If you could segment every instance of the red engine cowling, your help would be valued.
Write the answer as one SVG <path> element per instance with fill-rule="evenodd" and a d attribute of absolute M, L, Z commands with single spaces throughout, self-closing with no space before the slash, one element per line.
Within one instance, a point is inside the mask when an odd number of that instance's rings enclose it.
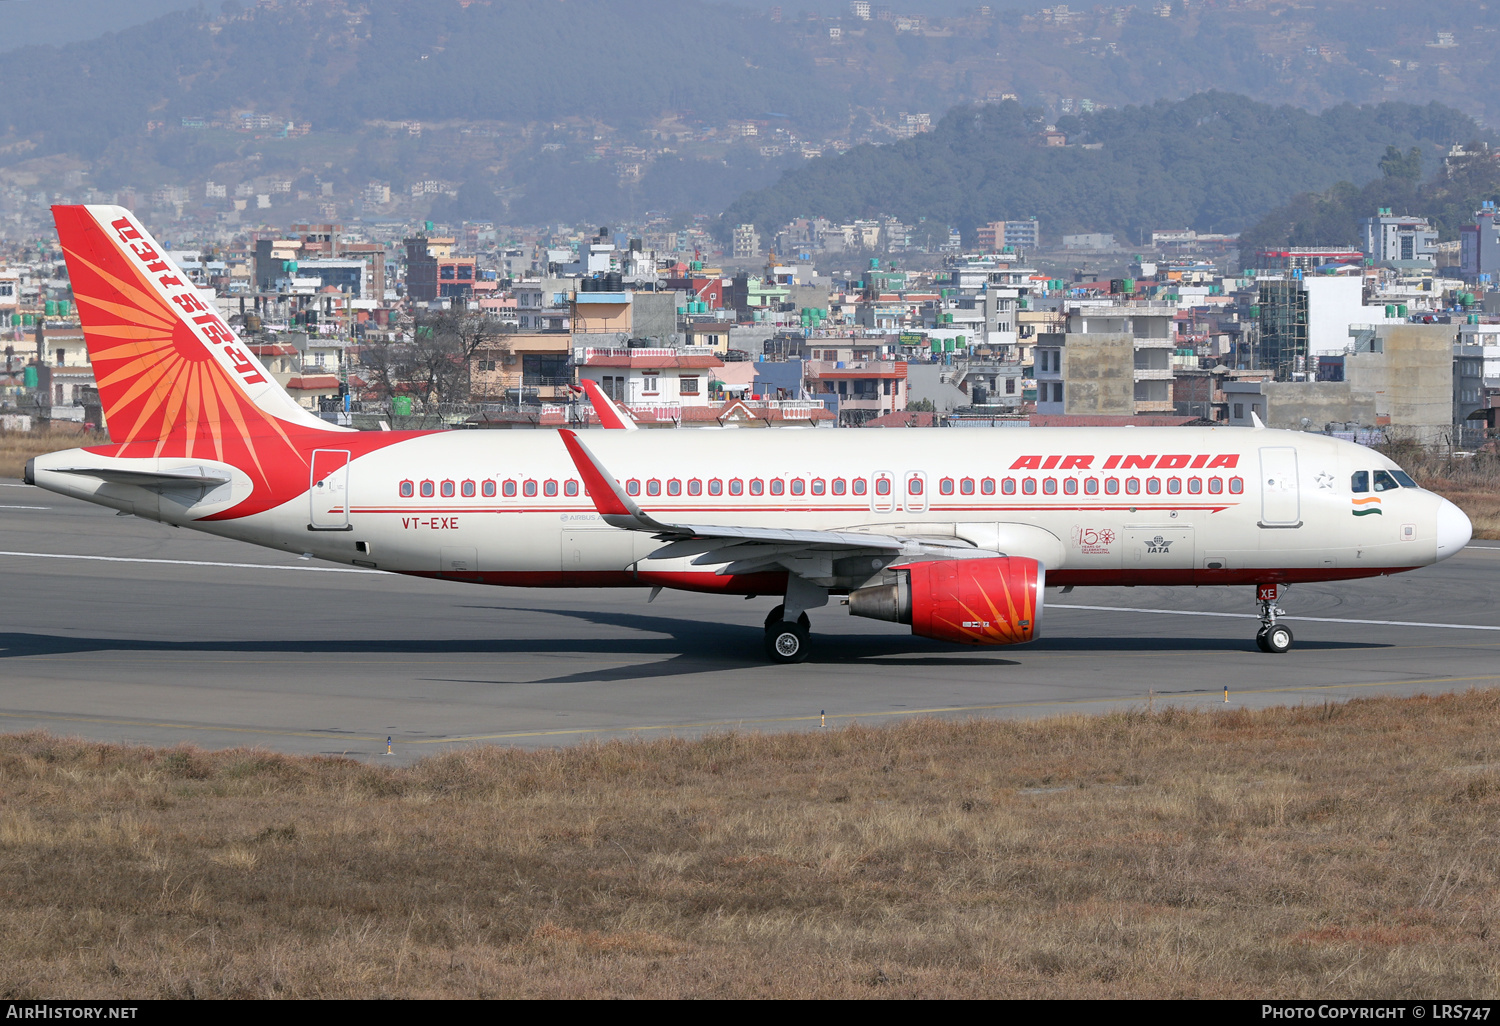
<path fill-rule="evenodd" d="M 1000 557 L 996 558 L 928 561 L 892 567 L 897 583 L 857 589 L 849 595 L 849 608 L 853 615 L 911 624 L 913 634 L 940 640 L 977 645 L 1007 645 L 1027 642 L 1037 637 L 1042 610 L 1046 568 L 1036 560 L 1023 557 Z"/>

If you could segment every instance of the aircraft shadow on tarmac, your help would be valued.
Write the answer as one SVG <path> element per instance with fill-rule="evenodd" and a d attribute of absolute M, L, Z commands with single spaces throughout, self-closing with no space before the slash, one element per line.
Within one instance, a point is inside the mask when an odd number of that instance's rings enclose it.
<path fill-rule="evenodd" d="M 767 663 L 761 651 L 762 636 L 759 627 L 630 613 L 555 608 L 548 613 L 597 625 L 665 636 L 600 638 L 574 635 L 553 638 L 465 639 L 169 640 L 121 639 L 0 632 L 0 659 L 59 656 L 108 651 L 171 654 L 498 655 L 533 653 L 662 657 L 659 661 L 585 670 L 537 680 L 466 681 L 502 684 L 563 684 L 663 678 L 735 669 L 785 670 Z M 1211 653 L 1254 652 L 1254 641 L 1243 637 L 1045 637 L 1015 650 L 962 648 L 908 635 L 820 634 L 814 630 L 815 643 L 808 664 L 884 667 L 1000 667 L 1020 664 L 1030 652 Z M 1316 651 L 1366 649 L 1383 646 L 1360 642 L 1301 641 L 1296 649 Z M 510 613 L 515 607 L 485 605 L 460 607 Z"/>

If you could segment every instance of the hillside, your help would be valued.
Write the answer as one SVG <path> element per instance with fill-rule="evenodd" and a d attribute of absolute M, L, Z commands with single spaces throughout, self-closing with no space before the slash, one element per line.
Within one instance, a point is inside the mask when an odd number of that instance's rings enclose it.
<path fill-rule="evenodd" d="M 70 175 L 105 190 L 181 186 L 201 198 L 205 179 L 232 185 L 254 178 L 301 179 L 294 192 L 341 203 L 337 217 L 359 215 L 358 191 L 375 178 L 404 194 L 412 184 L 441 181 L 436 206 L 378 212 L 540 221 L 683 211 L 716 212 L 746 189 L 762 187 L 809 157 L 909 135 L 906 114 L 937 119 L 946 109 L 1013 98 L 1051 121 L 1079 112 L 1218 90 L 1312 110 L 1398 98 L 1418 105 L 1440 98 L 1500 124 L 1500 50 L 1485 0 L 1436 0 L 1419 8 L 1348 0 L 1292 0 L 1036 9 L 1008 0 L 982 8 L 945 0 L 917 0 L 862 21 L 835 0 L 783 5 L 633 0 L 305 0 L 267 4 L 224 0 L 84 41 L 6 51 L 6 102 L 0 109 L 0 187 L 60 193 Z M 1297 184 L 1312 189 L 1373 170 L 1345 165 L 1334 178 Z M 253 136 L 238 121 L 251 112 L 264 124 Z M 285 138 L 288 121 L 311 134 Z"/>
<path fill-rule="evenodd" d="M 723 215 L 722 224 L 754 223 L 766 232 L 798 216 L 823 216 L 839 222 L 886 212 L 912 222 L 924 217 L 969 230 L 990 220 L 1038 217 L 1050 235 L 1071 231 L 1113 231 L 1132 241 L 1155 228 L 1189 226 L 1202 231 L 1234 232 L 1247 226 L 1293 192 L 1322 189 L 1344 178 L 1364 179 L 1375 171 L 1388 146 L 1425 148 L 1435 154 L 1480 132 L 1471 120 L 1452 108 L 1391 103 L 1368 107 L 1338 106 L 1318 116 L 1292 107 L 1273 107 L 1226 93 L 1205 93 L 1182 100 L 1058 119 L 1057 128 L 1067 133 L 1066 147 L 1040 145 L 1041 115 L 1014 102 L 954 109 L 929 133 L 885 147 L 861 146 L 841 156 L 824 157 L 788 172 L 775 185 L 740 197 Z"/>
<path fill-rule="evenodd" d="M 1343 180 L 1325 191 L 1302 193 L 1272 210 L 1243 233 L 1242 253 L 1283 246 L 1321 246 L 1359 243 L 1359 220 L 1386 206 L 1398 214 L 1427 217 L 1437 230 L 1442 241 L 1456 241 L 1460 225 L 1472 223 L 1474 212 L 1485 202 L 1500 202 L 1500 168 L 1491 152 L 1480 152 L 1451 162 L 1427 181 L 1421 181 L 1421 167 L 1408 160 L 1382 160 L 1382 175 L 1360 187 Z"/>

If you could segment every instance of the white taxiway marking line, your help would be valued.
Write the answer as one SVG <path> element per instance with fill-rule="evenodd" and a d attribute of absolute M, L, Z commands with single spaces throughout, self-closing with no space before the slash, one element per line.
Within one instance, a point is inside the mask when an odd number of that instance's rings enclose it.
<path fill-rule="evenodd" d="M 1486 631 L 1500 631 L 1500 626 L 1384 620 L 1315 617 L 1301 616 L 1281 616 L 1277 619 L 1346 624 L 1462 629 Z M 1090 605 L 1066 605 L 1048 602 L 1045 608 L 1161 614 L 1258 619 L 1258 614 L 1168 609 L 1094 606 Z"/>
<path fill-rule="evenodd" d="M 21 510 L 50 510 L 52 507 L 47 507 L 24 505 L 0 505 L 0 509 Z"/>
<path fill-rule="evenodd" d="M 0 551 L 0 556 L 86 560 L 131 563 L 160 564 L 251 569 L 358 574 L 378 574 L 382 571 L 366 569 L 312 566 L 292 566 L 223 562 L 141 558 L 9 551 Z"/>

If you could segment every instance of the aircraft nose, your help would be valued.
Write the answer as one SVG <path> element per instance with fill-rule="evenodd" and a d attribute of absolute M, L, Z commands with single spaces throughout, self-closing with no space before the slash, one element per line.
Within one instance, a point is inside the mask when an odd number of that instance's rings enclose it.
<path fill-rule="evenodd" d="M 1446 499 L 1441 499 L 1436 520 L 1436 533 L 1437 541 L 1436 556 L 1439 561 L 1445 559 L 1462 549 L 1472 538 L 1472 525 L 1470 519 L 1458 506 Z"/>

